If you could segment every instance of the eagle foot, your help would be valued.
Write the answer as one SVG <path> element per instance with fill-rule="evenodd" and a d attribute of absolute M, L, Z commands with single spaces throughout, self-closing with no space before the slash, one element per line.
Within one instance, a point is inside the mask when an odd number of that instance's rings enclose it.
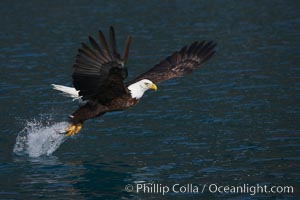
<path fill-rule="evenodd" d="M 77 134 L 81 129 L 83 124 L 82 123 L 79 123 L 75 124 L 71 124 L 66 128 L 65 133 L 66 136 L 71 136 Z"/>

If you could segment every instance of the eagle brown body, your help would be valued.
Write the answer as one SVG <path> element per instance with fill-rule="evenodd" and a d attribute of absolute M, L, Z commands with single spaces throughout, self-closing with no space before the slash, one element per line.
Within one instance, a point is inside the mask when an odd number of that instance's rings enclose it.
<path fill-rule="evenodd" d="M 128 82 L 124 82 L 128 74 L 127 68 L 125 66 L 128 56 L 131 39 L 131 35 L 127 37 L 122 56 L 118 55 L 116 44 L 114 28 L 110 26 L 109 37 L 109 44 L 107 43 L 103 33 L 99 30 L 98 38 L 100 42 L 101 46 L 91 37 L 89 37 L 90 47 L 84 43 L 78 51 L 75 62 L 73 66 L 74 70 L 72 76 L 74 86 L 82 100 L 87 102 L 70 116 L 70 124 L 66 131 L 66 135 L 72 135 L 76 133 L 81 129 L 82 125 L 85 120 L 97 117 L 109 112 L 123 110 L 132 106 L 138 103 L 140 98 L 147 89 L 157 89 L 156 84 L 169 79 L 182 76 L 190 73 L 201 66 L 205 62 L 215 53 L 214 49 L 216 45 L 213 41 L 209 42 L 204 41 L 200 42 L 196 41 L 190 45 L 184 46 L 179 52 L 178 50 L 146 72 L 140 75 L 134 79 Z M 136 92 L 138 95 L 134 96 Z"/>
<path fill-rule="evenodd" d="M 120 111 L 128 108 L 138 103 L 140 101 L 137 99 L 133 98 L 132 99 L 130 94 L 126 94 L 121 97 L 114 99 L 110 102 L 103 104 L 89 102 L 77 110 L 71 115 L 70 116 L 70 120 L 73 124 L 84 123 L 82 122 L 88 119 L 97 117 L 106 113 L 107 112 Z"/>

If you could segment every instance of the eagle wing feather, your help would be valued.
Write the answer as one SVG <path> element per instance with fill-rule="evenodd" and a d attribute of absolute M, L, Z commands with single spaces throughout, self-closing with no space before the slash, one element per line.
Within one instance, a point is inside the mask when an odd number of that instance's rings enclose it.
<path fill-rule="evenodd" d="M 201 42 L 197 41 L 189 45 L 185 46 L 179 51 L 175 52 L 163 60 L 148 71 L 140 75 L 134 79 L 126 83 L 126 85 L 129 85 L 140 80 L 145 79 L 150 80 L 155 83 L 159 83 L 176 77 L 180 77 L 186 74 L 190 73 L 198 68 L 205 62 L 215 53 L 214 49 L 217 44 L 212 41 L 209 42 L 205 41 Z"/>
<path fill-rule="evenodd" d="M 82 43 L 82 47 L 78 51 L 75 62 L 73 66 L 73 72 L 72 76 L 73 80 L 73 84 L 76 90 L 79 90 L 79 94 L 83 100 L 89 100 L 96 101 L 100 103 L 104 103 L 109 101 L 128 92 L 125 87 L 123 82 L 126 78 L 128 74 L 127 69 L 124 65 L 127 59 L 127 56 L 121 58 L 117 52 L 115 35 L 113 27 L 110 27 L 110 40 L 110 50 L 102 31 L 99 31 L 98 37 L 101 44 L 100 47 L 93 37 L 89 36 L 89 40 L 91 47 L 84 43 Z M 129 48 L 130 42 L 130 36 L 128 36 L 125 45 L 123 54 L 128 55 Z"/>

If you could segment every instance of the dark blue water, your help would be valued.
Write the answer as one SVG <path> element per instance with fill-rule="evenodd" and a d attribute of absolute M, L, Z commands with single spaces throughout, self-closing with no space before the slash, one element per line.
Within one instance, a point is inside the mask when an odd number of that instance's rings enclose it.
<path fill-rule="evenodd" d="M 146 2 L 68 1 L 26 1 L 1 1 L 0 67 L 1 136 L 0 141 L 0 199 L 201 199 L 299 199 L 300 181 L 300 122 L 299 118 L 300 60 L 300 5 L 298 1 L 217 1 L 150 1 Z M 77 108 L 76 103 L 52 90 L 49 84 L 71 85 L 71 73 L 75 55 L 82 41 L 87 41 L 87 35 L 96 35 L 98 28 L 107 31 L 110 25 L 114 25 L 120 48 L 129 33 L 133 38 L 128 64 L 130 78 L 142 73 L 177 49 L 196 40 L 215 40 L 218 44 L 216 55 L 200 70 L 184 78 L 171 80 L 159 85 L 159 92 L 147 92 L 140 104 L 128 110 L 107 115 L 95 120 L 88 121 L 79 135 L 68 139 L 55 137 L 51 127 L 67 120 L 67 116 Z M 143 192 L 126 192 L 124 188 L 128 183 L 136 187 L 138 183 L 166 186 L 194 184 L 200 188 L 204 185 L 236 186 L 243 185 L 292 186 L 294 190 L 292 194 L 282 192 L 257 194 L 243 193 L 236 194 L 205 191 L 201 192 L 169 192 L 165 195 Z M 17 136 L 28 135 L 33 138 L 29 152 L 13 153 Z M 56 151 L 37 157 L 41 151 L 51 147 L 58 143 Z M 40 147 L 41 139 L 51 136 L 49 146 Z"/>

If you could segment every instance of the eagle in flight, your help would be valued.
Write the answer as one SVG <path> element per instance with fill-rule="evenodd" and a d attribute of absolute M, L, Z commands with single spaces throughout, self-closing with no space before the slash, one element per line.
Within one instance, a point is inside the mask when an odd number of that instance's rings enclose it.
<path fill-rule="evenodd" d="M 127 82 L 125 80 L 129 74 L 125 65 L 128 58 L 129 48 L 131 41 L 131 35 L 127 37 L 122 55 L 119 54 L 117 50 L 114 27 L 110 27 L 109 34 L 109 39 L 108 44 L 103 33 L 99 30 L 98 38 L 101 45 L 98 44 L 95 39 L 89 36 L 90 47 L 83 42 L 77 54 L 75 62 L 73 66 L 73 72 L 72 76 L 74 88 L 65 86 L 52 84 L 53 88 L 62 92 L 66 95 L 82 101 L 81 106 L 72 114 L 69 117 L 70 122 L 64 133 L 68 136 L 78 133 L 81 129 L 84 121 L 93 118 L 100 116 L 108 112 L 124 110 L 138 103 L 145 92 L 150 89 L 157 91 L 157 84 L 172 78 L 179 77 L 188 74 L 197 69 L 204 63 L 211 58 L 215 52 L 214 49 L 217 44 L 212 41 L 196 41 L 189 45 L 185 46 L 180 50 L 173 53 L 168 57 L 157 64 L 148 71 Z"/>

